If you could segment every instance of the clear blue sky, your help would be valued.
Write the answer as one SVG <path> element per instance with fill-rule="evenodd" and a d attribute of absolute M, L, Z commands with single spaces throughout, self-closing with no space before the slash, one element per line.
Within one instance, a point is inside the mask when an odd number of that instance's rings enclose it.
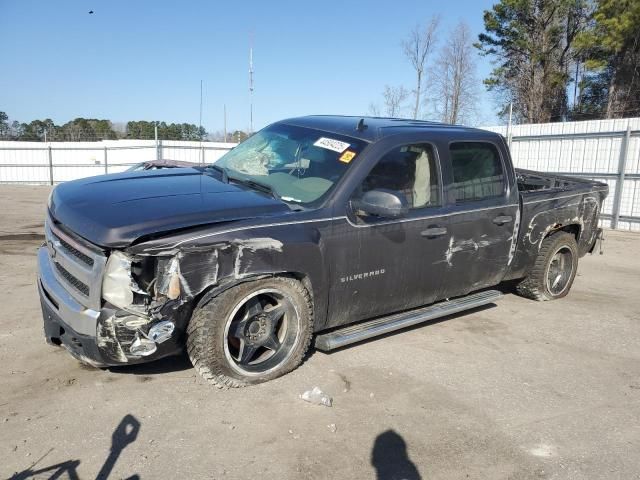
<path fill-rule="evenodd" d="M 140 120 L 164 120 L 170 122 L 198 123 L 200 79 L 204 82 L 203 126 L 209 131 L 223 129 L 223 104 L 227 105 L 229 129 L 246 129 L 249 124 L 248 54 L 251 32 L 253 36 L 255 77 L 254 124 L 256 129 L 281 118 L 315 113 L 366 114 L 371 101 L 379 101 L 385 84 L 413 87 L 414 74 L 399 45 L 413 26 L 435 14 L 442 15 L 440 39 L 461 19 L 468 23 L 475 35 L 482 30 L 482 12 L 493 4 L 491 0 L 411 1 L 276 1 L 151 1 L 105 0 L 62 1 L 0 0 L 0 110 L 7 112 L 12 120 L 28 121 L 48 117 L 61 124 L 76 117 L 106 118 L 115 121 Z M 497 123 L 491 98 L 481 85 L 479 101 L 483 124 Z M 478 82 L 491 70 L 488 60 L 477 56 Z"/>

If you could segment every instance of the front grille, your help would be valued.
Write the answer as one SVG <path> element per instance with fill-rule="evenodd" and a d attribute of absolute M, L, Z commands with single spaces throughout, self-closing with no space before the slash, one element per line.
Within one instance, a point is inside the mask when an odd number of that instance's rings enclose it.
<path fill-rule="evenodd" d="M 106 262 L 106 254 L 96 246 L 79 237 L 56 226 L 50 217 L 45 223 L 45 233 L 50 262 L 58 281 L 77 302 L 90 309 L 99 310 L 102 304 L 101 293 L 102 277 Z"/>
<path fill-rule="evenodd" d="M 84 283 L 78 279 L 74 276 L 58 263 L 55 263 L 55 267 L 63 278 L 71 285 L 77 290 L 85 296 L 89 298 L 90 292 L 89 286 Z"/>
<path fill-rule="evenodd" d="M 61 238 L 56 236 L 56 238 L 65 249 L 72 255 L 80 260 L 87 265 L 91 267 L 94 265 L 94 260 L 87 255 L 83 253 Z"/>

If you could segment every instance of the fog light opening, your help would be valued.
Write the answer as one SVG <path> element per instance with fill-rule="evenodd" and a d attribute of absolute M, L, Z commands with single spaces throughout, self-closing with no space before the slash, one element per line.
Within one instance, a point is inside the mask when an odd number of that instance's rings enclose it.
<path fill-rule="evenodd" d="M 159 344 L 164 342 L 170 338 L 175 328 L 174 322 L 169 321 L 161 321 L 150 328 L 147 338 Z"/>
<path fill-rule="evenodd" d="M 146 338 L 140 336 L 136 334 L 136 338 L 132 343 L 129 350 L 131 354 L 138 356 L 147 356 L 153 354 L 157 350 L 157 346 L 155 342 Z"/>

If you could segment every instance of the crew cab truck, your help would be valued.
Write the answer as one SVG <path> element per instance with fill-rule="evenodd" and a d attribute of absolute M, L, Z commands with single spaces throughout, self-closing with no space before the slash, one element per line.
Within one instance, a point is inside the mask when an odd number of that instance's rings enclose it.
<path fill-rule="evenodd" d="M 39 288 L 47 342 L 63 346 L 79 360 L 100 367 L 146 362 L 186 350 L 197 372 L 217 386 L 238 387 L 271 380 L 299 366 L 314 337 L 317 349 L 329 350 L 424 321 L 496 301 L 502 293 L 491 288 L 507 280 L 517 281 L 517 292 L 534 300 L 553 300 L 566 296 L 572 286 L 580 257 L 591 251 L 601 235 L 597 220 L 609 188 L 604 183 L 514 169 L 503 136 L 476 129 L 411 120 L 333 116 L 310 116 L 277 122 L 256 133 L 212 165 L 100 176 L 59 184 L 50 195 L 45 226 L 46 244 L 38 250 Z"/>

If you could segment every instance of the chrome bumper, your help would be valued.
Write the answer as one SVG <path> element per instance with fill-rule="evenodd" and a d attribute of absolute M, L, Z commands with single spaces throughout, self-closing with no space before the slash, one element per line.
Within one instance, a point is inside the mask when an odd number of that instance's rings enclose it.
<path fill-rule="evenodd" d="M 59 282 L 54 273 L 49 257 L 48 251 L 46 247 L 40 247 L 38 251 L 38 263 L 39 279 L 38 286 L 41 299 L 45 302 L 50 309 L 54 310 L 65 323 L 75 331 L 80 334 L 88 336 L 95 337 L 99 317 L 101 312 L 99 311 L 87 308 L 82 305 L 72 296 L 67 291 Z"/>

